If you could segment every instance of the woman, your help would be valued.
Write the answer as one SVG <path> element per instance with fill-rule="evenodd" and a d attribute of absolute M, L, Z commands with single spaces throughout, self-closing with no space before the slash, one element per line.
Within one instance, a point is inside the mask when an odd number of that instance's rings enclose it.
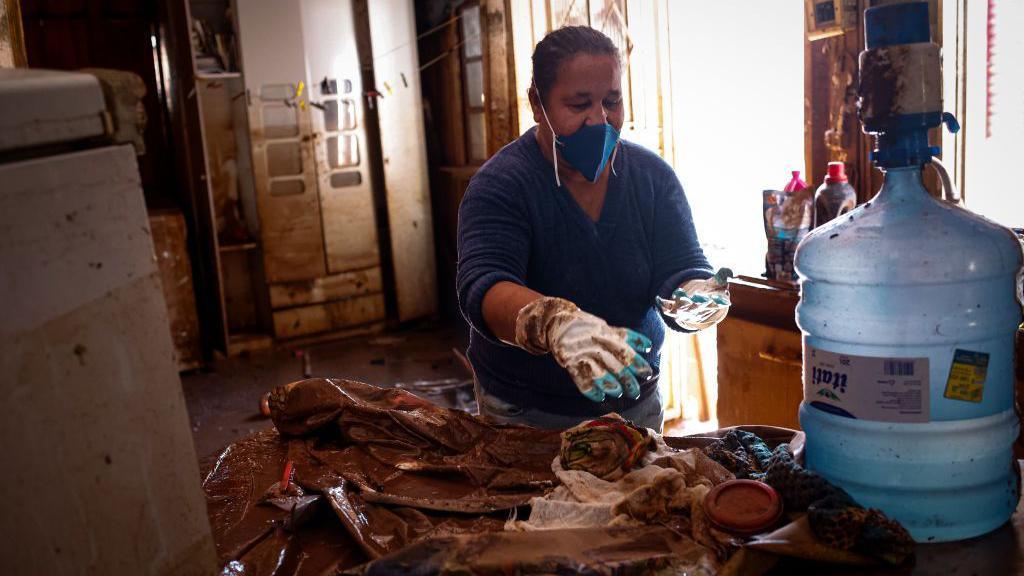
<path fill-rule="evenodd" d="M 535 48 L 530 100 L 537 125 L 497 153 L 473 177 L 460 207 L 457 280 L 460 308 L 472 328 L 468 355 L 474 369 L 481 415 L 495 422 L 518 422 L 546 428 L 568 428 L 587 418 L 615 411 L 638 424 L 661 431 L 663 412 L 657 384 L 659 354 L 665 332 L 655 297 L 677 297 L 668 324 L 685 332 L 711 325 L 724 318 L 728 305 L 724 282 L 716 282 L 696 238 L 689 208 L 673 170 L 653 152 L 617 139 L 624 120 L 619 51 L 608 37 L 589 27 L 567 27 L 548 34 Z"/>

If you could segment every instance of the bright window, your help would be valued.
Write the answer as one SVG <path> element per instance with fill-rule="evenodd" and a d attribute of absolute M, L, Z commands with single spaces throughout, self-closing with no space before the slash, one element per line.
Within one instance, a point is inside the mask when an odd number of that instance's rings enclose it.
<path fill-rule="evenodd" d="M 1021 179 L 1017 165 L 1024 134 L 1024 4 L 1019 0 L 991 0 L 984 2 L 948 1 L 943 3 L 944 37 L 948 39 L 944 46 L 945 108 L 956 113 L 964 128 L 960 136 L 945 135 L 943 141 L 943 158 L 961 187 L 966 207 L 1007 227 L 1024 227 L 1024 195 L 1021 191 Z"/>
<path fill-rule="evenodd" d="M 780 189 L 789 181 L 791 170 L 804 170 L 804 84 L 803 3 L 798 1 L 720 0 L 713 2 L 668 2 L 674 155 L 673 163 L 692 208 L 699 237 L 713 266 L 729 266 L 739 273 L 756 276 L 763 272 L 766 247 L 761 206 L 763 189 Z"/>

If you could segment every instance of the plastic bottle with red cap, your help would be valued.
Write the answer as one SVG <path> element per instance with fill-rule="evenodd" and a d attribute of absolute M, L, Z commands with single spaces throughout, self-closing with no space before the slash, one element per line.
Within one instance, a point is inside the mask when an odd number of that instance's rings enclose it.
<path fill-rule="evenodd" d="M 800 171 L 793 170 L 791 179 L 781 191 L 774 189 L 762 191 L 762 210 L 768 247 L 766 255 L 766 266 L 765 277 L 771 280 L 794 281 L 793 259 L 798 244 L 811 229 L 813 216 L 812 195 L 806 184 L 800 177 Z"/>
<path fill-rule="evenodd" d="M 797 192 L 807 187 L 807 184 L 800 177 L 801 172 L 798 169 L 791 172 L 792 177 L 788 184 L 784 187 L 783 191 L 788 193 Z"/>
<path fill-rule="evenodd" d="M 845 165 L 841 162 L 829 162 L 828 171 L 823 184 L 816 190 L 814 198 L 814 219 L 812 227 L 816 228 L 842 215 L 856 207 L 856 192 L 849 183 L 845 171 Z"/>

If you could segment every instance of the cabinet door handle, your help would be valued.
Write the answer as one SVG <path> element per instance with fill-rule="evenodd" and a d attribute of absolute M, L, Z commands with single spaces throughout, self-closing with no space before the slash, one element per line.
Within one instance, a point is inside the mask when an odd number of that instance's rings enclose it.
<path fill-rule="evenodd" d="M 792 366 L 802 368 L 802 359 L 796 360 L 791 357 L 764 351 L 759 351 L 758 356 L 760 359 L 789 366 Z"/>

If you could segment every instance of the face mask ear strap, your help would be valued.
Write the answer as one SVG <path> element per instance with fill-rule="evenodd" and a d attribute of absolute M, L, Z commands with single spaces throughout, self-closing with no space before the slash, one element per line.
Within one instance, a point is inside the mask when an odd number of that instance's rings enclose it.
<path fill-rule="evenodd" d="M 542 113 L 552 135 L 552 156 L 553 160 L 556 184 L 557 188 L 561 186 L 558 171 L 558 165 L 556 147 L 557 136 L 554 131 L 546 112 L 540 92 L 535 83 L 532 83 L 531 87 L 537 97 Z"/>
<path fill-rule="evenodd" d="M 611 171 L 614 176 L 618 177 L 615 167 L 615 163 L 619 147 L 619 143 L 616 143 L 615 148 L 611 157 Z"/>

